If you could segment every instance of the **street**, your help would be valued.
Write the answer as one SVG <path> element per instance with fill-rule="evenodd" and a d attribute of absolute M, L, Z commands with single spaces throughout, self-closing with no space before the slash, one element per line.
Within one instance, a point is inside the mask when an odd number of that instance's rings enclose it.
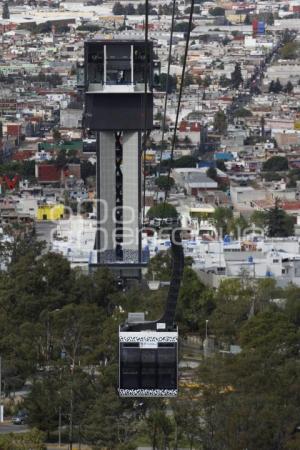
<path fill-rule="evenodd" d="M 10 422 L 12 421 L 6 420 L 2 423 L 0 423 L 0 434 L 16 433 L 20 433 L 24 432 L 28 430 L 28 427 L 25 425 L 15 425 Z"/>

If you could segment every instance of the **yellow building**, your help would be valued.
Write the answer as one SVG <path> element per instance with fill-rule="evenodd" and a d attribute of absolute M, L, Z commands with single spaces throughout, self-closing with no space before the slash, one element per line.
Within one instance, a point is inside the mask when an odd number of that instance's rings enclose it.
<path fill-rule="evenodd" d="M 200 204 L 196 206 L 192 206 L 190 209 L 190 216 L 193 218 L 206 219 L 213 218 L 213 216 L 215 211 L 215 207 L 209 204 Z"/>
<path fill-rule="evenodd" d="M 62 204 L 44 204 L 42 205 L 38 205 L 37 214 L 37 220 L 51 220 L 53 221 L 58 220 L 63 218 L 64 212 L 64 205 Z"/>

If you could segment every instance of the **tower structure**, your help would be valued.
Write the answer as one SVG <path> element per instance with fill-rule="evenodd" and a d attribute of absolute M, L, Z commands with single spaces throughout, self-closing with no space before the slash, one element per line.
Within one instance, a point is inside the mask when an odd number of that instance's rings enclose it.
<path fill-rule="evenodd" d="M 143 256 L 141 237 L 142 184 L 142 143 L 143 133 L 153 128 L 153 49 L 152 42 L 132 40 L 94 40 L 85 42 L 85 76 L 84 80 L 85 102 L 84 126 L 97 134 L 97 220 L 98 224 L 95 247 L 97 257 L 92 259 L 92 264 L 109 266 L 121 276 L 137 277 L 141 267 L 146 262 Z"/>

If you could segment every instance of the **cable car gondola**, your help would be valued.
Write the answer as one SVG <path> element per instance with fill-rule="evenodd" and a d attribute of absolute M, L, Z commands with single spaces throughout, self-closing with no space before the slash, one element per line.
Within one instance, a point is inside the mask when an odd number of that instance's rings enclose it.
<path fill-rule="evenodd" d="M 119 396 L 124 397 L 175 397 L 178 392 L 178 330 L 175 321 L 175 312 L 184 263 L 184 256 L 181 243 L 180 230 L 176 229 L 171 235 L 171 246 L 173 266 L 165 313 L 160 320 L 152 322 L 145 322 L 143 313 L 130 314 L 127 321 L 119 330 Z"/>

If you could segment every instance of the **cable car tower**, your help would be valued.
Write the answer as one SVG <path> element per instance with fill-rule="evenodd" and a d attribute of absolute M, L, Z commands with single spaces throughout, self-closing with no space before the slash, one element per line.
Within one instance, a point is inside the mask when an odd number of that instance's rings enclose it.
<path fill-rule="evenodd" d="M 139 278 L 142 265 L 147 265 L 147 259 L 143 256 L 141 236 L 142 184 L 142 133 L 153 129 L 153 45 L 151 41 L 125 40 L 93 40 L 85 42 L 85 101 L 84 126 L 97 134 L 97 163 L 96 184 L 97 212 L 97 230 L 95 247 L 97 258 L 91 261 L 91 266 L 108 266 L 120 277 Z"/>

